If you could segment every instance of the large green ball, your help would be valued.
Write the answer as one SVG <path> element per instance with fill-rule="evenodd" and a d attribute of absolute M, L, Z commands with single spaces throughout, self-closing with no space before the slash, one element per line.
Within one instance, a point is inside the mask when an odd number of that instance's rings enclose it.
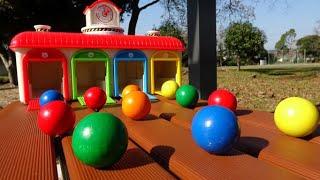
<path fill-rule="evenodd" d="M 109 113 L 92 113 L 83 118 L 77 125 L 74 130 L 72 138 L 72 145 L 73 151 L 76 157 L 81 161 L 86 164 L 97 168 L 108 167 L 119 161 L 122 156 L 125 152 L 127 148 L 128 142 L 128 135 L 127 130 L 124 124 L 118 118 L 113 115 Z"/>
<path fill-rule="evenodd" d="M 197 104 L 199 96 L 198 92 L 196 88 L 190 85 L 183 85 L 177 90 L 176 95 L 176 100 L 181 106 L 191 108 L 195 106 Z"/>

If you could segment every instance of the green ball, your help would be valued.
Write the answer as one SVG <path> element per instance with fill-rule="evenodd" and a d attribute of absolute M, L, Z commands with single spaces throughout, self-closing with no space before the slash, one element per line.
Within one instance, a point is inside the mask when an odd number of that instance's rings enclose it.
<path fill-rule="evenodd" d="M 128 135 L 127 130 L 124 124 L 116 117 L 109 113 L 105 113 L 97 112 L 88 115 L 81 120 L 77 125 L 74 130 L 72 138 L 72 145 L 73 151 L 75 155 L 79 160 L 88 165 L 98 168 L 108 167 L 119 161 L 122 156 L 125 152 L 127 148 L 128 142 Z"/>
<path fill-rule="evenodd" d="M 199 96 L 198 92 L 196 88 L 190 85 L 183 85 L 177 90 L 176 95 L 176 100 L 181 106 L 191 108 L 195 106 L 197 104 Z"/>

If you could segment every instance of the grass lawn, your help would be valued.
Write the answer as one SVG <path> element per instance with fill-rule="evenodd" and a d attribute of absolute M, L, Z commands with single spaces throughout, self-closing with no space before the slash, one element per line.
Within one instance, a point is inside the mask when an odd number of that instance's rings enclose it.
<path fill-rule="evenodd" d="M 241 71 L 237 72 L 236 67 L 218 67 L 218 88 L 226 88 L 232 91 L 237 96 L 238 102 L 238 106 L 240 107 L 257 110 L 271 111 L 272 112 L 280 101 L 286 97 L 297 96 L 303 97 L 310 100 L 316 104 L 320 104 L 320 93 L 319 89 L 320 85 L 320 64 L 300 64 L 296 65 L 278 65 L 256 66 L 244 66 Z M 16 88 L 7 87 L 9 84 L 0 85 L 0 106 L 5 106 L 10 102 L 18 99 L 18 89 Z M 183 68 L 183 84 L 188 84 L 188 72 L 187 68 Z M 0 80 L 8 81 L 7 77 L 0 77 Z"/>
<path fill-rule="evenodd" d="M 316 104 L 320 104 L 320 93 L 319 89 L 320 85 L 320 64 L 295 64 L 291 65 L 277 65 L 255 66 L 246 66 L 242 68 L 242 70 L 238 72 L 234 67 L 224 67 L 218 68 L 218 88 L 226 88 L 232 91 L 238 97 L 238 106 L 252 109 L 268 111 L 273 111 L 278 103 L 283 99 L 287 97 L 296 96 L 302 97 L 310 100 Z"/>

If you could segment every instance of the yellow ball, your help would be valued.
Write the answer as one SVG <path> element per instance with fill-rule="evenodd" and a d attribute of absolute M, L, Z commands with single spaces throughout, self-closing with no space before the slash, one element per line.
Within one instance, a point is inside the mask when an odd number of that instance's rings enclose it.
<path fill-rule="evenodd" d="M 179 87 L 177 83 L 175 81 L 171 80 L 164 82 L 161 88 L 161 95 L 169 99 L 174 99 L 175 97 L 176 92 Z"/>
<path fill-rule="evenodd" d="M 317 128 L 319 121 L 319 114 L 318 110 L 315 105 L 311 102 L 305 99 L 298 97 L 290 97 L 280 102 L 275 109 L 274 118 L 276 126 L 284 133 L 291 136 L 298 137 L 302 137 L 306 136 L 310 134 Z"/>

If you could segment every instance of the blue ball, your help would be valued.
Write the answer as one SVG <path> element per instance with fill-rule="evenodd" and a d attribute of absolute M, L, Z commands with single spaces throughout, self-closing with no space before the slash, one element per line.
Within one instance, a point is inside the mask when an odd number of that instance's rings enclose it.
<path fill-rule="evenodd" d="M 238 124 L 236 115 L 230 110 L 224 107 L 220 106 L 206 106 L 196 113 L 193 118 L 192 125 L 192 136 L 198 146 L 210 153 L 218 154 L 222 154 L 226 153 L 231 150 L 232 146 L 238 139 L 240 135 L 240 130 Z"/>
<path fill-rule="evenodd" d="M 48 90 L 43 93 L 42 94 L 40 97 L 40 107 L 41 107 L 48 103 L 52 101 L 60 100 L 63 101 L 63 99 L 64 99 L 62 94 L 55 90 Z"/>

